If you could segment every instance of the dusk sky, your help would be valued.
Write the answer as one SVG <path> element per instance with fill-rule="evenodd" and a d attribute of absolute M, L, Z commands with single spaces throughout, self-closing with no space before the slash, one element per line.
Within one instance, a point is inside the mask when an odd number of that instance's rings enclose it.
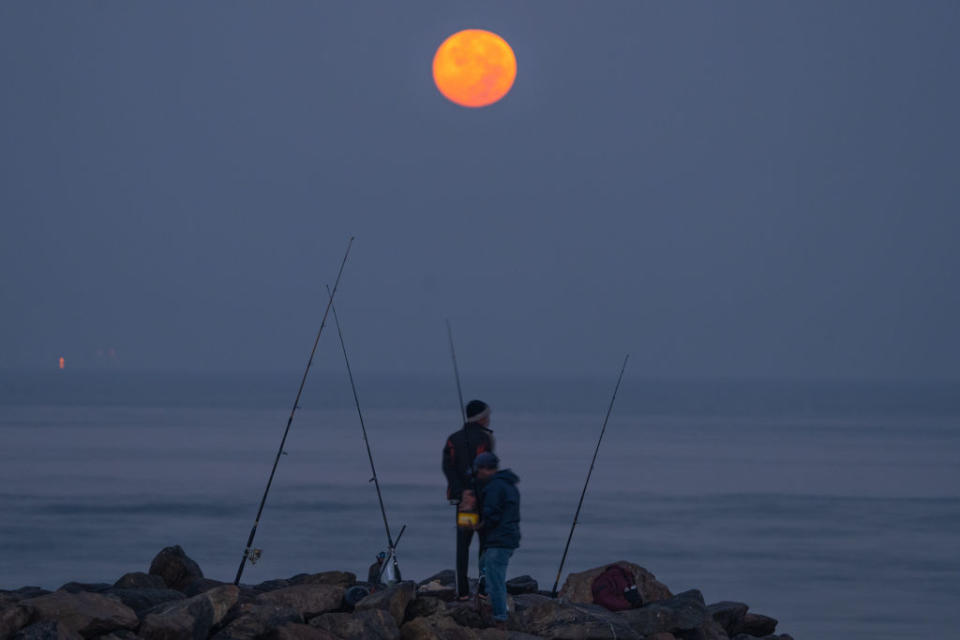
<path fill-rule="evenodd" d="M 41 2 L 0 2 L 0 369 L 54 369 L 61 355 L 70 367 L 204 371 L 298 370 L 304 364 L 348 237 L 357 236 L 337 301 L 357 371 L 448 372 L 444 317 L 452 320 L 463 366 L 473 371 L 613 375 L 627 351 L 635 374 L 656 377 L 853 377 L 960 379 L 960 196 L 960 44 L 960 2 L 945 1 L 691 2 Z M 517 82 L 501 102 L 477 110 L 457 106 L 440 95 L 431 78 L 431 57 L 447 35 L 472 26 L 501 34 L 517 54 Z M 318 368 L 341 369 L 330 331 Z"/>

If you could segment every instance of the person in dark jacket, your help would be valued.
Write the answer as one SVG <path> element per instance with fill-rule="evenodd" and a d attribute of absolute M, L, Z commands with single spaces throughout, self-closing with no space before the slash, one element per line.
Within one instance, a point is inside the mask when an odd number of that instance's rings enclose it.
<path fill-rule="evenodd" d="M 450 503 L 466 510 L 473 509 L 476 499 L 473 472 L 473 464 L 476 456 L 485 452 L 492 452 L 494 448 L 493 431 L 489 428 L 491 410 L 487 404 L 479 400 L 472 400 L 465 407 L 466 421 L 462 429 L 450 435 L 444 447 L 442 459 L 442 468 L 447 480 L 447 497 Z M 468 578 L 469 560 L 469 549 L 474 533 L 473 529 L 457 527 L 456 566 L 458 597 L 462 600 L 469 599 L 470 591 Z"/>
<path fill-rule="evenodd" d="M 481 562 L 486 580 L 486 586 L 493 611 L 493 618 L 498 623 L 505 623 L 507 616 L 506 573 L 509 561 L 520 542 L 520 496 L 516 485 L 520 478 L 509 469 L 499 470 L 499 461 L 493 453 L 483 453 L 475 459 L 475 473 L 479 488 L 481 511 L 480 521 L 477 525 L 481 540 Z"/>

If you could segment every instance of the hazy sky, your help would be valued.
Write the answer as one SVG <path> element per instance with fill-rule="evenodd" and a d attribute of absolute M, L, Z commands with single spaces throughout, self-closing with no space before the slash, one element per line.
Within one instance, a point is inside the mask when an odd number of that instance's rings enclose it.
<path fill-rule="evenodd" d="M 632 352 L 634 373 L 652 376 L 800 376 L 960 378 L 960 222 L 960 124 L 960 4 L 954 0 L 807 2 L 304 2 L 31 2 L 0 2 L 0 368 L 52 368 L 62 354 L 73 367 L 105 366 L 112 347 L 122 368 L 206 370 L 298 369 L 303 366 L 325 302 L 324 283 L 331 282 L 350 233 L 358 236 L 338 298 L 356 370 L 445 371 L 449 367 L 443 318 L 453 320 L 463 368 L 487 372 L 615 373 L 624 352 Z M 462 109 L 439 96 L 429 71 L 435 48 L 452 32 L 471 26 L 497 31 L 513 46 L 519 63 L 516 84 L 504 101 L 481 110 Z M 318 366 L 340 368 L 330 332 Z"/>

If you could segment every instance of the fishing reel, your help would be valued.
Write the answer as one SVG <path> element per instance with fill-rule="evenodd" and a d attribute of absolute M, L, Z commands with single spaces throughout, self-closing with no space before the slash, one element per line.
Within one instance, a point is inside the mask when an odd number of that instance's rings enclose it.
<path fill-rule="evenodd" d="M 245 555 L 247 559 L 251 564 L 255 565 L 261 557 L 262 553 L 262 549 L 258 548 L 247 548 L 245 551 Z"/>

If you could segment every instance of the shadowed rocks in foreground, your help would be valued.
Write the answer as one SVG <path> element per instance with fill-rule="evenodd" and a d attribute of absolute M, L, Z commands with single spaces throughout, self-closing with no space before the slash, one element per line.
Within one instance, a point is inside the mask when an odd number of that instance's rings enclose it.
<path fill-rule="evenodd" d="M 537 580 L 527 575 L 511 580 L 507 629 L 495 629 L 487 605 L 455 602 L 454 571 L 443 571 L 419 583 L 404 582 L 384 588 L 358 582 L 354 574 L 340 571 L 298 575 L 239 587 L 205 577 L 199 566 L 178 546 L 164 548 L 153 560 L 148 573 L 127 573 L 113 583 L 67 583 L 53 593 L 33 586 L 0 593 L 0 640 L 295 640 L 535 640 L 542 637 L 563 640 L 792 640 L 787 634 L 775 635 L 777 620 L 751 612 L 745 603 L 724 601 L 707 605 L 697 589 L 674 594 L 648 570 L 628 562 L 617 563 L 632 574 L 645 603 L 641 607 L 614 613 L 592 602 L 591 583 L 606 567 L 570 574 L 557 599 L 538 589 Z M 361 585 L 372 592 L 357 601 L 347 591 Z"/>

